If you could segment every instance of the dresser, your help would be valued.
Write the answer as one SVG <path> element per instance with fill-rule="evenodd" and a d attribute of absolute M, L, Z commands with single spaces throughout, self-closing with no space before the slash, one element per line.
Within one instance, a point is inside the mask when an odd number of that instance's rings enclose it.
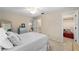
<path fill-rule="evenodd" d="M 25 26 L 24 28 L 20 27 L 19 29 L 18 27 L 18 34 L 22 34 L 28 32 L 27 28 Z"/>

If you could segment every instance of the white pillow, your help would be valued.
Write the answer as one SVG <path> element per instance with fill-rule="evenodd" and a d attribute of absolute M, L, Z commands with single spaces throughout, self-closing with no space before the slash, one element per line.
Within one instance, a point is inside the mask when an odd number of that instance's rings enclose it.
<path fill-rule="evenodd" d="M 3 28 L 0 28 L 0 41 L 6 40 L 7 37 L 6 32 Z"/>
<path fill-rule="evenodd" d="M 2 28 L 0 28 L 0 47 L 7 48 L 12 48 L 13 46 L 9 40 L 7 39 L 7 35 L 5 33 L 7 32 Z"/>
<path fill-rule="evenodd" d="M 1 42 L 0 41 L 0 46 L 4 48 L 8 49 L 13 47 L 13 44 L 7 39 L 5 40 Z"/>
<path fill-rule="evenodd" d="M 20 45 L 21 44 L 21 40 L 18 34 L 11 32 L 7 32 L 8 36 L 8 38 L 14 46 Z"/>
<path fill-rule="evenodd" d="M 0 50 L 1 52 L 2 48 L 0 45 Z"/>

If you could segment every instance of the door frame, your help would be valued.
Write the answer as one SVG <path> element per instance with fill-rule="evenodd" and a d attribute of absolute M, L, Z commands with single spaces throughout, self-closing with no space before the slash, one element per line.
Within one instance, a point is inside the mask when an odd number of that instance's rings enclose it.
<path fill-rule="evenodd" d="M 74 30 L 76 26 L 76 29 L 77 27 L 76 31 L 73 32 L 75 33 L 74 37 L 77 38 L 73 40 L 76 41 L 78 43 L 79 43 L 78 30 L 79 26 L 78 28 L 78 10 L 74 10 L 76 11 L 69 11 L 62 14 L 62 38 L 64 42 L 63 32 L 65 32 L 63 30 L 64 26 L 63 28 L 64 22 L 63 23 L 64 18 L 63 15 L 70 15 L 68 14 L 72 15 L 73 15 L 73 16 L 76 21 L 75 20 L 75 25 Z M 76 14 L 76 18 L 75 16 Z"/>

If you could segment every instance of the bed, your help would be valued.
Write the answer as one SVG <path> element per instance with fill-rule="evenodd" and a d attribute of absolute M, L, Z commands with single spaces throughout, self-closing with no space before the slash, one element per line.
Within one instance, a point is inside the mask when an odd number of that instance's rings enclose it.
<path fill-rule="evenodd" d="M 10 49 L 6 50 L 7 51 L 47 51 L 47 49 L 48 37 L 45 35 L 40 33 L 34 32 L 30 32 L 22 34 L 19 35 L 21 39 L 21 42 L 22 44 L 14 47 Z"/>

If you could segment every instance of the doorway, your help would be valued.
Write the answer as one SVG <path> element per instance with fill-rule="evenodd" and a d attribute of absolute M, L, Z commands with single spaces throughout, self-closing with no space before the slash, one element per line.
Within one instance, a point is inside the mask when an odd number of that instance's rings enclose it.
<path fill-rule="evenodd" d="M 78 12 L 70 12 L 63 14 L 62 19 L 63 17 L 63 40 L 68 40 L 78 42 Z"/>

